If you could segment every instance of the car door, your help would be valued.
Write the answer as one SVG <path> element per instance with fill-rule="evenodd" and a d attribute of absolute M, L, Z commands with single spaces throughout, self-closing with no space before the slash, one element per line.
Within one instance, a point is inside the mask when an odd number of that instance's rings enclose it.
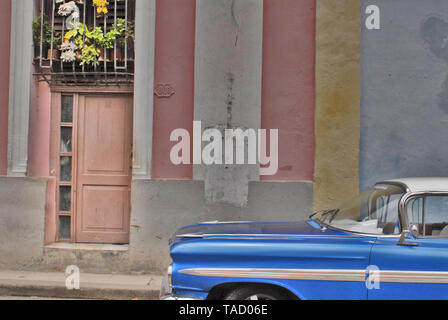
<path fill-rule="evenodd" d="M 368 300 L 401 299 L 448 299 L 448 194 L 420 194 L 411 197 L 407 200 L 404 212 L 409 229 L 413 231 L 408 239 L 400 244 L 398 236 L 386 237 L 378 237 L 372 249 L 370 263 L 371 267 L 377 271 L 378 281 L 377 285 L 368 289 Z"/>

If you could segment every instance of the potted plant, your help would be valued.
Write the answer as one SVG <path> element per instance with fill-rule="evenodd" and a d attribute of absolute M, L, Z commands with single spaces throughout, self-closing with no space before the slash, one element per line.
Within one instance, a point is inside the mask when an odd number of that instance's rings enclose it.
<path fill-rule="evenodd" d="M 101 51 L 104 49 L 109 49 L 113 48 L 119 32 L 115 25 L 114 25 L 112 29 L 106 33 L 103 32 L 102 28 L 98 27 L 94 28 L 91 30 L 84 23 L 79 23 L 76 28 L 67 32 L 64 36 L 65 41 L 72 41 L 76 46 L 76 50 L 80 52 L 80 65 L 91 65 L 95 63 L 99 63 L 101 55 Z"/>
<path fill-rule="evenodd" d="M 114 41 L 113 48 L 110 49 L 108 54 L 112 61 L 116 60 L 118 61 L 122 61 L 123 59 L 123 48 L 121 44 L 123 40 L 125 31 L 126 29 L 125 20 L 120 18 L 117 20 L 117 24 L 114 24 L 113 27 L 117 32 L 116 36 L 116 40 Z M 116 48 L 115 46 L 116 43 Z"/>
<path fill-rule="evenodd" d="M 118 19 L 116 28 L 119 32 L 119 35 L 117 39 L 117 46 L 118 48 L 117 53 L 122 57 L 126 56 L 124 51 L 127 44 L 127 55 L 128 59 L 134 59 L 134 51 L 135 29 L 135 24 L 133 20 L 129 20 L 126 27 L 126 21 L 123 19 Z"/>
<path fill-rule="evenodd" d="M 52 55 L 53 59 L 54 59 L 58 60 L 59 58 L 60 49 L 62 40 L 62 37 L 60 33 L 56 32 L 55 32 L 53 36 L 53 51 L 51 56 L 51 46 L 49 46 L 48 51 L 47 57 L 49 60 Z M 50 42 L 51 44 L 51 40 L 50 38 Z"/>
<path fill-rule="evenodd" d="M 52 55 L 55 60 L 59 55 L 58 49 L 61 43 L 62 39 L 61 34 L 56 32 L 53 33 L 53 29 L 45 14 L 42 20 L 42 15 L 33 20 L 32 27 L 33 34 L 34 52 L 35 58 L 40 57 L 41 47 L 42 44 L 42 48 L 43 58 L 47 58 L 49 59 Z M 53 54 L 51 55 L 51 51 L 52 37 L 53 39 Z M 41 23 L 43 19 L 43 24 Z"/>
<path fill-rule="evenodd" d="M 116 44 L 117 46 L 115 51 L 115 46 L 111 49 L 109 53 L 109 57 L 113 60 L 122 61 L 125 55 L 125 49 L 127 44 L 127 55 L 128 59 L 134 59 L 134 51 L 135 29 L 135 25 L 133 20 L 129 20 L 126 26 L 126 20 L 121 18 L 117 18 L 117 23 L 113 25 L 113 29 L 115 29 L 114 34 L 116 34 Z"/>
<path fill-rule="evenodd" d="M 46 15 L 42 16 L 44 17 L 40 16 L 33 20 L 32 27 L 33 35 L 34 51 L 34 55 L 36 58 L 40 57 L 41 49 L 43 54 L 47 55 L 48 45 L 50 44 L 52 31 L 51 25 L 48 23 Z M 42 26 L 42 19 L 43 21 L 43 29 Z"/>

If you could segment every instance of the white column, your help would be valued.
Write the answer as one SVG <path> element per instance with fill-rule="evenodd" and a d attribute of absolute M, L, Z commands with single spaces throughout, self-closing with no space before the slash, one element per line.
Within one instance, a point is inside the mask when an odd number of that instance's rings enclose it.
<path fill-rule="evenodd" d="M 10 78 L 9 101 L 8 138 L 8 176 L 25 176 L 27 171 L 28 149 L 29 115 L 30 97 L 30 88 L 32 60 L 32 33 L 31 29 L 33 17 L 33 1 L 27 0 L 12 0 L 11 46 L 10 53 Z"/>
<path fill-rule="evenodd" d="M 134 137 L 133 152 L 134 156 L 133 171 L 134 179 L 151 179 L 152 147 L 153 125 L 154 89 L 154 73 L 155 31 L 156 7 L 156 0 L 136 0 L 136 37 L 135 41 L 136 45 L 135 61 L 134 108 Z"/>

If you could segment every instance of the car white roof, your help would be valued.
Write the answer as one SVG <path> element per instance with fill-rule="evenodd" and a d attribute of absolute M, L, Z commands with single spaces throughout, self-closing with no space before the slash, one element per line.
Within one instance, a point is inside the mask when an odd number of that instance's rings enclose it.
<path fill-rule="evenodd" d="M 423 177 L 419 178 L 411 178 L 395 179 L 384 181 L 384 183 L 390 182 L 403 184 L 408 188 L 410 192 L 427 192 L 425 191 L 432 192 L 448 192 L 448 177 Z"/>

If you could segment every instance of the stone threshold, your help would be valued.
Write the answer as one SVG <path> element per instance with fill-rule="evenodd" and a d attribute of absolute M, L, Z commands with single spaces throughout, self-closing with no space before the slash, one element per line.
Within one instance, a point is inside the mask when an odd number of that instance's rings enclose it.
<path fill-rule="evenodd" d="M 46 245 L 45 248 L 52 249 L 66 250 L 89 251 L 102 251 L 123 252 L 127 252 L 129 249 L 129 245 L 122 245 L 100 244 L 87 244 L 65 243 L 53 243 L 55 244 Z"/>

